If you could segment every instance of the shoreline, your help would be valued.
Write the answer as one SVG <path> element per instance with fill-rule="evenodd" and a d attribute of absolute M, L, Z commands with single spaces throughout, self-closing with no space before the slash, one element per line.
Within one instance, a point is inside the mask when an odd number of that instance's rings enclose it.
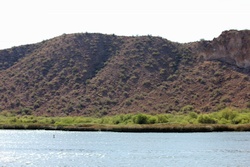
<path fill-rule="evenodd" d="M 250 124 L 233 125 L 207 124 L 203 124 L 195 125 L 189 124 L 185 125 L 177 124 L 179 125 L 163 124 L 141 125 L 116 125 L 94 124 L 84 124 L 79 126 L 69 125 L 65 126 L 61 126 L 43 125 L 30 124 L 28 125 L 0 125 L 0 129 L 11 130 L 51 130 L 72 131 L 96 131 L 117 132 L 139 132 L 137 133 L 144 132 L 177 132 L 179 133 L 184 132 L 182 133 L 189 132 L 225 132 L 223 131 L 231 132 L 235 131 L 236 132 L 250 131 Z"/>

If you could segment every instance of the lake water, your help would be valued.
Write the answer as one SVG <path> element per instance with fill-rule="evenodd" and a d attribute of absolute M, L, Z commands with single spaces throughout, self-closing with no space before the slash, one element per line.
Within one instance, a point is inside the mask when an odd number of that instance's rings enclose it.
<path fill-rule="evenodd" d="M 70 166 L 75 167 L 79 166 L 84 167 L 120 167 L 125 166 L 144 167 L 187 166 L 216 166 L 231 166 L 233 167 L 238 166 L 242 167 L 246 166 L 250 166 L 250 132 L 228 132 L 206 133 L 125 133 L 103 132 L 75 132 L 34 130 L 0 130 L 0 167 L 42 166 L 47 167 L 66 167 Z"/>

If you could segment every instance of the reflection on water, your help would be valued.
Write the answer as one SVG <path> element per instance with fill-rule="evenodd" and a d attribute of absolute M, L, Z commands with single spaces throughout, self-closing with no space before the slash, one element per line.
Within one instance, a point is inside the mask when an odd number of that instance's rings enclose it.
<path fill-rule="evenodd" d="M 250 132 L 198 133 L 123 133 L 101 132 L 74 132 L 52 131 L 32 131 L 0 130 L 0 167 L 19 166 L 96 166 L 144 166 L 148 167 L 155 166 L 241 166 L 249 166 L 250 162 Z"/>

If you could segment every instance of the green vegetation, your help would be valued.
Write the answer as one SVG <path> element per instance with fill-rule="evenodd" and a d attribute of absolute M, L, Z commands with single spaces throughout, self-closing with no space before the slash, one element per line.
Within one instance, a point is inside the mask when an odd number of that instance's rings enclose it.
<path fill-rule="evenodd" d="M 5 111 L 1 112 L 0 117 L 0 128 L 13 129 L 50 129 L 73 130 L 110 130 L 115 131 L 119 130 L 126 131 L 157 131 L 161 130 L 161 131 L 173 129 L 177 131 L 183 130 L 196 131 L 205 131 L 213 129 L 214 130 L 250 130 L 250 109 L 241 110 L 229 108 L 226 108 L 217 112 L 203 114 L 199 114 L 193 111 L 188 113 L 183 112 L 170 114 L 165 114 L 151 115 L 139 113 L 140 114 L 124 114 L 113 116 L 107 116 L 99 118 L 91 117 L 79 117 L 74 116 L 60 117 L 46 117 L 42 116 L 22 115 L 14 115 L 9 112 Z"/>

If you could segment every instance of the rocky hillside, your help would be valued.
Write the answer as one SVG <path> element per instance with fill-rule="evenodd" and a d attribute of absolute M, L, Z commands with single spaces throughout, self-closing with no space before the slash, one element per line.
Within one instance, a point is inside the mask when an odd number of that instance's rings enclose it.
<path fill-rule="evenodd" d="M 229 31 L 226 31 L 222 33 L 219 37 L 214 39 L 215 40 L 211 41 L 204 42 L 205 44 L 204 48 L 203 55 L 206 60 L 218 60 L 232 64 L 237 66 L 240 68 L 249 68 L 250 66 L 250 31 L 246 30 L 244 31 L 240 31 L 233 30 Z"/>
<path fill-rule="evenodd" d="M 185 112 L 191 111 L 204 112 L 216 111 L 227 106 L 242 108 L 250 107 L 250 43 L 250 30 L 240 31 L 233 30 L 224 32 L 218 37 L 211 41 L 202 41 L 184 44 L 174 43 L 166 39 L 151 36 L 129 37 L 88 33 L 63 35 L 40 43 L 16 47 L 0 51 L 0 112 L 5 110 L 22 114 L 50 115 L 54 116 L 73 115 L 84 115 L 101 116 L 109 114 L 132 113 L 138 112 L 153 113 L 162 113 L 178 111 Z"/>

